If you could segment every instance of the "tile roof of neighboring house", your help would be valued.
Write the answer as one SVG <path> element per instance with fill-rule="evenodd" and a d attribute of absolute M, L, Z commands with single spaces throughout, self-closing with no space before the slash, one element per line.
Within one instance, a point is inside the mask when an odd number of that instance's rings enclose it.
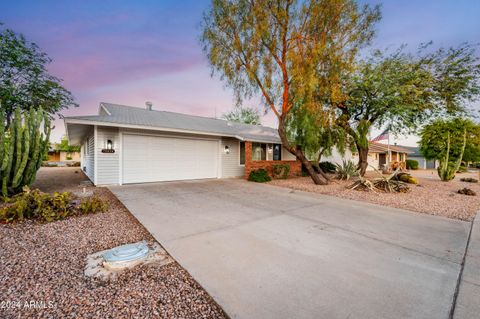
<path fill-rule="evenodd" d="M 369 152 L 376 153 L 384 153 L 388 151 L 389 148 L 391 152 L 392 151 L 402 153 L 408 153 L 408 154 L 412 153 L 412 151 L 402 146 L 393 145 L 387 146 L 389 145 L 375 142 L 369 142 Z"/>
<path fill-rule="evenodd" d="M 259 125 L 242 124 L 219 119 L 197 116 L 165 111 L 149 110 L 143 108 L 128 106 L 106 103 L 99 104 L 107 111 L 99 115 L 66 117 L 66 123 L 81 120 L 79 121 L 115 124 L 122 126 L 142 126 L 146 128 L 151 128 L 171 130 L 180 130 L 192 133 L 206 133 L 214 135 L 235 137 L 244 140 L 263 142 L 281 143 L 276 129 Z"/>

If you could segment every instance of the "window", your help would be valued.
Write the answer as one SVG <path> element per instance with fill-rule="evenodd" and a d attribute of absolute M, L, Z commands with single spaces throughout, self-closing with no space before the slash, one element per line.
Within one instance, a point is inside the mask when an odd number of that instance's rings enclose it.
<path fill-rule="evenodd" d="M 240 142 L 240 165 L 244 165 L 245 163 L 245 142 Z"/>
<path fill-rule="evenodd" d="M 281 144 L 273 144 L 273 160 L 281 160 Z"/>
<path fill-rule="evenodd" d="M 266 144 L 260 143 L 252 143 L 252 160 L 257 161 L 262 160 L 266 160 Z"/>

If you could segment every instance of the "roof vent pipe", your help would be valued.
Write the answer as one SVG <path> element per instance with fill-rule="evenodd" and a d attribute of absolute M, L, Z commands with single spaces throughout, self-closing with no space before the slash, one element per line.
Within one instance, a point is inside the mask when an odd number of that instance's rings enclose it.
<path fill-rule="evenodd" d="M 146 103 L 145 101 L 146 108 L 147 110 L 151 111 L 153 106 L 152 102 L 148 101 Z"/>

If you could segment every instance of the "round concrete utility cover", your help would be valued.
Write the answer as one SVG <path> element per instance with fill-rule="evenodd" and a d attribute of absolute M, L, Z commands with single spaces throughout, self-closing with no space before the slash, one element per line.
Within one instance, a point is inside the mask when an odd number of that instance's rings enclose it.
<path fill-rule="evenodd" d="M 138 243 L 130 244 L 120 246 L 113 248 L 102 255 L 105 261 L 111 263 L 128 262 L 133 261 L 144 258 L 148 255 L 149 249 L 145 242 Z"/>

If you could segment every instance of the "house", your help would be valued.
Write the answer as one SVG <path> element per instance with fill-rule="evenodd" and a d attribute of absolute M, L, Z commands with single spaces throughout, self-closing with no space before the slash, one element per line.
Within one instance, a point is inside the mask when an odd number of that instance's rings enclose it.
<path fill-rule="evenodd" d="M 79 152 L 72 152 L 60 151 L 53 148 L 48 149 L 48 157 L 47 161 L 50 162 L 79 162 L 81 157 Z"/>
<path fill-rule="evenodd" d="M 402 163 L 406 161 L 407 157 L 411 151 L 407 148 L 395 145 L 390 145 L 374 142 L 369 142 L 368 162 L 370 166 L 380 169 L 386 168 L 390 164 Z M 352 157 L 354 161 L 358 161 L 358 155 L 354 153 Z"/>
<path fill-rule="evenodd" d="M 223 120 L 163 111 L 153 110 L 151 103 L 146 103 L 146 107 L 141 108 L 107 103 L 100 103 L 98 115 L 65 117 L 64 121 L 69 142 L 73 145 L 81 145 L 81 167 L 95 185 L 103 185 L 214 178 L 247 177 L 252 169 L 264 168 L 271 172 L 273 164 L 287 162 L 290 166 L 290 175 L 298 175 L 301 171 L 301 163 L 282 146 L 276 129 L 263 126 L 234 123 Z"/>
<path fill-rule="evenodd" d="M 415 147 L 401 146 L 406 149 L 410 150 L 409 159 L 415 160 L 418 161 L 420 170 L 421 169 L 437 169 L 439 164 L 437 160 L 428 160 L 420 153 L 420 149 L 419 147 Z"/>

